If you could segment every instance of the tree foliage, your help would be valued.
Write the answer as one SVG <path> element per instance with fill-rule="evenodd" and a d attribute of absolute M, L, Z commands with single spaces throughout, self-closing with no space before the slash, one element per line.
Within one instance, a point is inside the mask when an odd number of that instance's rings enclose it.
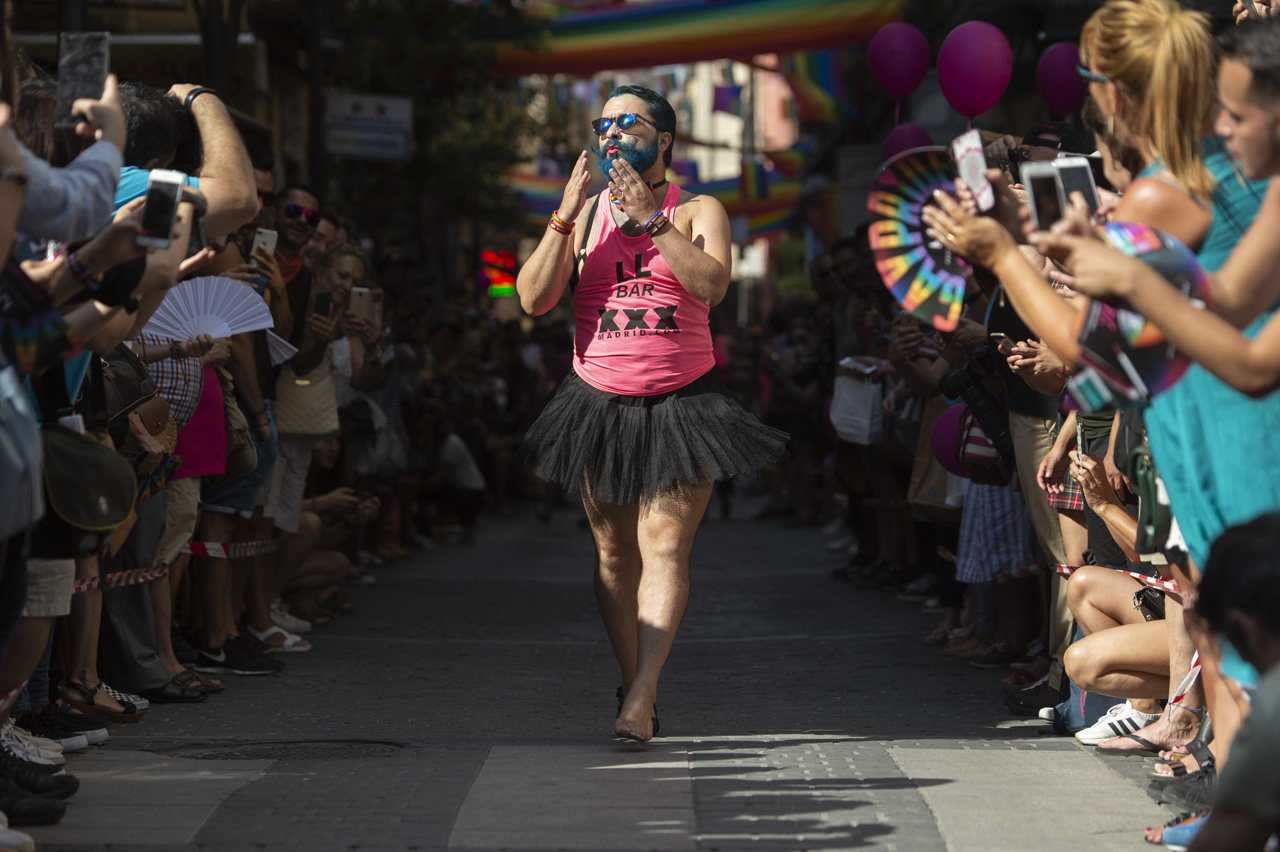
<path fill-rule="evenodd" d="M 409 164 L 396 164 L 394 180 L 379 179 L 379 192 L 408 193 L 406 201 L 427 193 L 447 215 L 499 219 L 517 215 L 513 200 L 502 186 L 498 176 L 522 158 L 523 141 L 534 129 L 526 113 L 515 106 L 514 81 L 498 80 L 491 72 L 494 55 L 492 36 L 504 32 L 531 32 L 522 12 L 508 0 L 496 0 L 484 5 L 465 5 L 447 0 L 351 0 L 335 28 L 345 44 L 342 53 L 329 61 L 325 74 L 333 90 L 373 92 L 411 97 L 414 102 L 413 155 Z M 353 169 L 332 170 L 342 182 L 354 179 Z"/>

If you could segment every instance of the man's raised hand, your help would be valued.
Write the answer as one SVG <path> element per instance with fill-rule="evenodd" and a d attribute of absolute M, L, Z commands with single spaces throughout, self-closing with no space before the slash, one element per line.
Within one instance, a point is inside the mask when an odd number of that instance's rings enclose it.
<path fill-rule="evenodd" d="M 75 131 L 79 136 L 92 137 L 97 141 L 110 141 L 123 151 L 127 137 L 127 130 L 117 86 L 117 78 L 113 73 L 106 76 L 103 93 L 101 99 L 81 98 L 72 103 L 72 114 L 85 118 L 76 125 Z"/>
<path fill-rule="evenodd" d="M 623 213 L 636 222 L 643 224 L 647 222 L 659 208 L 647 183 L 626 159 L 619 157 L 614 160 L 606 176 L 609 180 L 609 188 L 621 205 Z"/>
<path fill-rule="evenodd" d="M 574 222 L 584 207 L 590 185 L 590 177 L 587 165 L 587 151 L 583 149 L 572 170 L 570 177 L 566 185 L 563 198 L 557 214 L 560 219 L 570 223 Z"/>

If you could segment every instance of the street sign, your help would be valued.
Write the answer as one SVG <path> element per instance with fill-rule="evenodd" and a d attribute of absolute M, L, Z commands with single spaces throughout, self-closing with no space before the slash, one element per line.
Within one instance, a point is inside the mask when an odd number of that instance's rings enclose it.
<path fill-rule="evenodd" d="M 326 151 L 332 155 L 360 158 L 404 161 L 409 159 L 413 110 L 411 98 L 372 94 L 353 94 L 330 94 L 327 99 L 326 136 Z"/>

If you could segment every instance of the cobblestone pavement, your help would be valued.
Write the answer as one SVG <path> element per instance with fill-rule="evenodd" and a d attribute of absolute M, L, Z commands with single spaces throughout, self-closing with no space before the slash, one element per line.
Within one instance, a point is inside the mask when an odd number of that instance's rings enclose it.
<path fill-rule="evenodd" d="M 1042 722 L 1010 719 L 1001 703 L 997 674 L 952 662 L 919 642 L 933 620 L 887 592 L 860 592 L 829 577 L 839 563 L 816 533 L 743 520 L 705 523 L 695 550 L 693 600 L 664 677 L 660 703 L 663 737 L 643 747 L 611 740 L 617 672 L 592 600 L 590 538 L 572 510 L 560 510 L 546 527 L 525 515 L 487 516 L 474 547 L 447 547 L 381 568 L 375 584 L 349 588 L 358 611 L 312 633 L 316 651 L 290 655 L 282 677 L 231 679 L 227 692 L 200 705 L 152 708 L 141 725 L 115 725 L 110 743 L 67 761 L 83 784 L 60 825 L 32 831 L 44 850 L 415 850 L 471 849 L 794 850 L 1141 850 L 1141 829 L 1169 818 L 1141 791 L 1143 760 L 1103 760 L 1071 740 L 1051 736 Z"/>

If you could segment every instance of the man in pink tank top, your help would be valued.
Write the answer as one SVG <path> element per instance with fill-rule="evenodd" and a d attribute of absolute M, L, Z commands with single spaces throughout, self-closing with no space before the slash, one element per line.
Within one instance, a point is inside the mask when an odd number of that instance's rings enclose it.
<path fill-rule="evenodd" d="M 519 272 L 517 287 L 523 309 L 536 316 L 558 304 L 576 268 L 579 277 L 573 293 L 577 330 L 572 372 L 525 435 L 528 459 L 542 478 L 580 489 L 597 548 L 596 597 L 622 674 L 614 736 L 646 742 L 657 733 L 656 699 L 659 678 L 688 602 L 690 549 L 716 480 L 771 464 L 783 451 L 786 435 L 759 424 L 729 397 L 716 375 L 707 313 L 725 297 L 730 279 L 729 221 L 723 206 L 714 198 L 683 193 L 664 178 L 676 130 L 674 111 L 664 98 L 649 89 L 627 86 L 613 90 L 593 128 L 600 145 L 596 156 L 609 187 L 592 201 L 587 151 L 576 160 L 559 208 L 538 247 Z"/>

